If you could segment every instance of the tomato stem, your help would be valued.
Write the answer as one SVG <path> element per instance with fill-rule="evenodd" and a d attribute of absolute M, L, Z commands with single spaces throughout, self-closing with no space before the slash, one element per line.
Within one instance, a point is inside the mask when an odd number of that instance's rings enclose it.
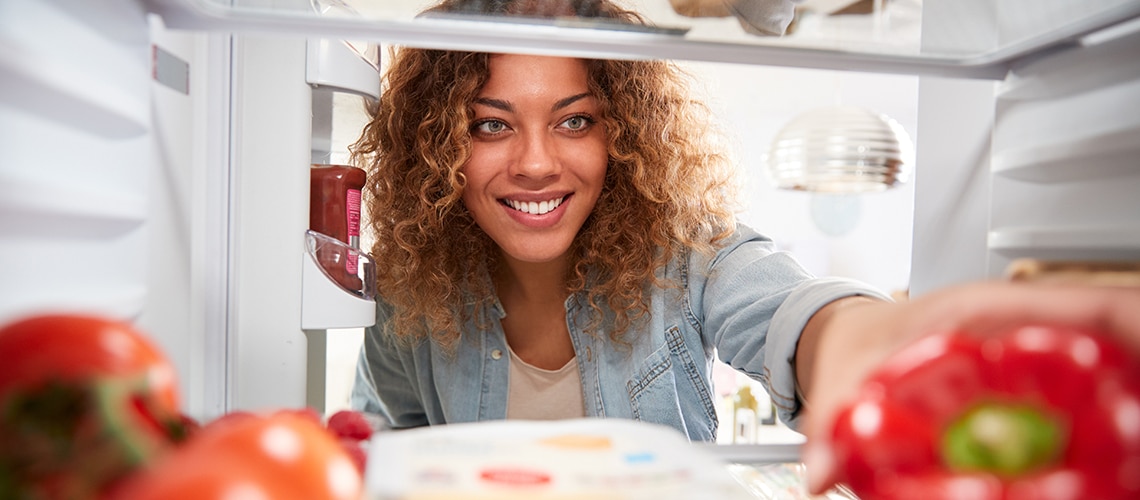
<path fill-rule="evenodd" d="M 1036 408 L 1024 405 L 994 404 L 980 405 L 970 410 L 950 425 L 944 435 L 942 448 L 943 460 L 952 471 L 985 471 L 1007 476 L 1014 476 L 1049 464 L 1057 460 L 1064 448 L 1064 438 L 1061 424 L 1054 418 Z"/>

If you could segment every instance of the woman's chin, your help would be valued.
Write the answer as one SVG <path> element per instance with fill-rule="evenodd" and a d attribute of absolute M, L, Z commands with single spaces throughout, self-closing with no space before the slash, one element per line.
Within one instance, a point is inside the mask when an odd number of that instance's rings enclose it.
<path fill-rule="evenodd" d="M 519 246 L 501 247 L 505 256 L 511 260 L 529 264 L 540 264 L 558 262 L 562 261 L 568 252 L 569 245 L 543 245 L 541 246 Z"/>

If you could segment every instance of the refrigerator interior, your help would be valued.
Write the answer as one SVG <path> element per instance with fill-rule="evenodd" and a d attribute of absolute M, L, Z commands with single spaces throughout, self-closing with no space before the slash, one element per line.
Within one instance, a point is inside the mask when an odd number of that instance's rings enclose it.
<path fill-rule="evenodd" d="M 741 218 L 769 234 L 819 274 L 851 275 L 891 291 L 909 289 L 912 296 L 968 280 L 999 277 L 1016 257 L 1140 261 L 1140 171 L 1136 166 L 1140 117 L 1128 111 L 1140 103 L 1140 42 L 1135 21 L 1138 1 L 1005 2 L 925 0 L 913 15 L 921 19 L 921 36 L 902 20 L 893 26 L 902 44 L 840 37 L 781 41 L 749 39 L 729 20 L 693 21 L 670 15 L 665 0 L 635 2 L 669 25 L 692 23 L 686 36 L 476 25 L 446 32 L 408 18 L 425 2 L 373 2 L 374 19 L 314 13 L 310 1 L 221 3 L 207 0 L 9 0 L 0 5 L 0 152 L 0 321 L 42 310 L 82 310 L 130 319 L 155 337 L 177 365 L 189 414 L 205 419 L 231 410 L 310 405 L 322 410 L 342 405 L 361 325 L 304 325 L 304 234 L 308 220 L 308 165 L 322 156 L 339 163 L 353 137 L 353 123 L 366 88 L 313 81 L 311 47 L 324 43 L 343 48 L 340 38 L 441 47 L 481 45 L 569 55 L 643 57 L 673 55 L 705 81 L 710 104 L 738 134 L 731 147 L 744 175 L 748 206 Z M 763 177 L 763 156 L 775 131 L 796 114 L 820 104 L 859 104 L 898 119 L 917 143 L 914 179 L 898 189 L 857 197 L 859 216 L 842 235 L 826 235 L 812 217 L 812 194 L 772 190 Z M 1114 28 L 1081 30 L 1082 22 L 1107 12 Z M 341 297 L 350 318 L 367 305 Z"/>

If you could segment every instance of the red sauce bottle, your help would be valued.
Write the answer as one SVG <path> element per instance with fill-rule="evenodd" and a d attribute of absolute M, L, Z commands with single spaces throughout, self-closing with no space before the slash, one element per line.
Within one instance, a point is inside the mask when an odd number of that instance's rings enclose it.
<path fill-rule="evenodd" d="M 358 250 L 360 243 L 361 193 L 366 181 L 366 174 L 362 169 L 344 165 L 321 165 L 315 164 L 311 166 L 310 204 L 310 229 L 341 241 Z M 344 255 L 331 250 L 317 252 L 318 263 L 342 286 L 353 291 L 361 291 L 361 281 L 357 274 L 357 259 L 355 254 Z"/>

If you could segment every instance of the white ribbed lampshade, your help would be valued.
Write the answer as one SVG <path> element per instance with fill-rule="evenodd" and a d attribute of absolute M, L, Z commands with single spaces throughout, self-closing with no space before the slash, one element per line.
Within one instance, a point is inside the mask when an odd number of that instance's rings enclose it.
<path fill-rule="evenodd" d="M 896 121 L 880 113 L 853 106 L 834 106 L 807 111 L 793 119 L 775 136 L 767 158 L 767 169 L 769 177 L 778 188 L 819 192 L 846 193 L 881 191 L 909 180 L 913 158 L 913 146 L 907 133 Z"/>

